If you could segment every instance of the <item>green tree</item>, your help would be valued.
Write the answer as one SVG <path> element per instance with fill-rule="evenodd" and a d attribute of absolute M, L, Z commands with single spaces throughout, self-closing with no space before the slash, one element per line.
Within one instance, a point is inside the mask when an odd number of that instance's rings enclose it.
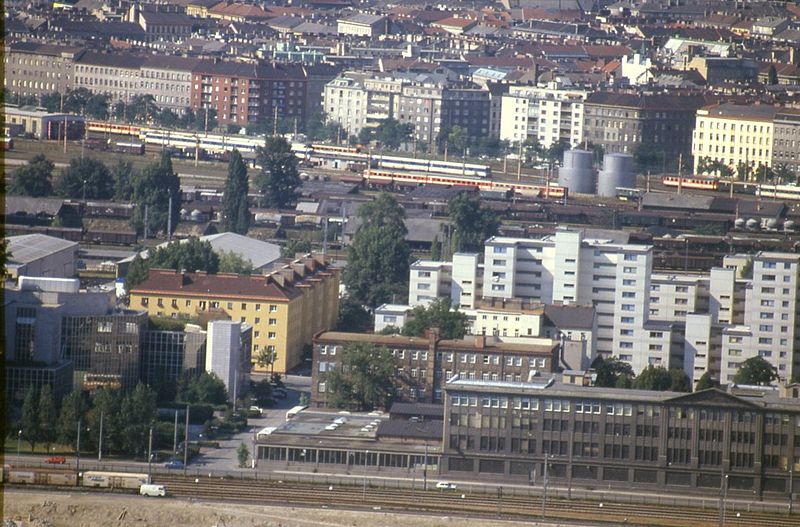
<path fill-rule="evenodd" d="M 405 239 L 407 232 L 404 221 L 405 217 L 404 210 L 393 197 L 382 192 L 374 201 L 362 205 L 358 212 L 359 223 L 353 242 L 348 249 L 348 264 L 344 271 L 343 280 L 352 299 L 361 304 L 372 308 L 392 300 L 393 294 L 403 298 L 407 292 L 410 250 Z"/>
<path fill-rule="evenodd" d="M 393 118 L 389 118 L 382 121 L 378 126 L 374 128 L 374 138 L 380 141 L 382 147 L 393 150 L 399 149 L 401 145 L 409 140 L 414 130 L 413 124 L 407 123 L 401 123 Z M 368 127 L 364 130 L 370 130 Z"/>
<path fill-rule="evenodd" d="M 547 149 L 545 153 L 545 157 L 549 160 L 553 162 L 559 162 L 563 159 L 563 155 L 566 150 L 569 150 L 569 144 L 560 140 L 559 142 L 554 143 Z"/>
<path fill-rule="evenodd" d="M 456 309 L 451 309 L 449 298 L 440 298 L 431 302 L 427 307 L 417 306 L 413 309 L 411 318 L 404 325 L 402 334 L 406 336 L 423 336 L 426 329 L 433 328 L 439 328 L 441 339 L 462 339 L 465 333 L 467 318 L 465 314 L 460 312 Z"/>
<path fill-rule="evenodd" d="M 330 407 L 345 408 L 360 411 L 368 411 L 387 408 L 392 398 L 396 366 L 394 358 L 386 348 L 364 343 L 358 343 L 345 346 L 342 352 L 339 367 L 322 375 L 327 386 L 328 402 Z"/>
<path fill-rule="evenodd" d="M 85 109 L 85 114 L 92 118 L 102 120 L 107 120 L 109 116 L 109 107 L 110 99 L 107 94 L 101 94 L 93 94 L 87 102 Z"/>
<path fill-rule="evenodd" d="M 679 368 L 673 368 L 668 371 L 671 377 L 671 384 L 668 391 L 677 392 L 691 392 L 691 381 L 683 370 Z"/>
<path fill-rule="evenodd" d="M 610 357 L 606 359 L 599 355 L 594 361 L 591 366 L 596 372 L 596 379 L 595 386 L 600 387 L 622 387 L 626 384 L 630 384 L 633 374 L 631 366 L 615 357 Z"/>
<path fill-rule="evenodd" d="M 767 77 L 767 84 L 773 86 L 778 84 L 778 76 L 776 68 L 774 63 L 770 65 Z"/>
<path fill-rule="evenodd" d="M 736 178 L 740 181 L 749 181 L 753 174 L 753 169 L 752 162 L 747 163 L 747 162 L 740 161 L 736 167 Z"/>
<path fill-rule="evenodd" d="M 166 232 L 168 225 L 169 204 L 172 199 L 172 229 L 177 226 L 180 216 L 180 181 L 173 169 L 172 163 L 169 153 L 163 153 L 159 162 L 148 165 L 141 172 L 137 173 L 132 185 L 132 201 L 137 205 L 134 210 L 133 225 L 138 233 L 143 233 L 145 229 L 144 219 L 146 207 L 148 212 L 147 231 L 151 236 L 160 231 Z"/>
<path fill-rule="evenodd" d="M 651 143 L 642 143 L 634 149 L 634 159 L 640 170 L 645 171 L 653 169 L 662 169 L 665 165 L 665 155 L 662 148 Z"/>
<path fill-rule="evenodd" d="M 252 397 L 258 405 L 265 406 L 272 402 L 272 387 L 268 378 L 264 378 L 259 381 L 251 383 L 251 388 L 250 392 Z"/>
<path fill-rule="evenodd" d="M 248 182 L 247 169 L 238 150 L 234 149 L 231 153 L 228 169 L 228 174 L 223 193 L 222 208 L 222 227 L 223 231 L 239 233 L 243 235 L 247 233 L 250 223 L 250 215 L 248 197 L 249 186 Z"/>
<path fill-rule="evenodd" d="M 177 401 L 185 403 L 203 403 L 215 405 L 225 404 L 228 399 L 227 390 L 223 381 L 212 373 L 204 372 L 196 376 L 186 371 L 178 380 L 177 395 Z"/>
<path fill-rule="evenodd" d="M 372 316 L 364 306 L 349 296 L 340 299 L 338 317 L 334 328 L 338 331 L 353 332 L 364 332 L 369 331 L 373 324 L 373 320 Z"/>
<path fill-rule="evenodd" d="M 672 383 L 672 379 L 668 370 L 662 366 L 653 366 L 652 364 L 638 374 L 633 382 L 633 388 L 638 389 L 660 391 L 668 391 Z"/>
<path fill-rule="evenodd" d="M 58 92 L 52 92 L 52 93 L 41 95 L 40 105 L 48 110 L 47 111 L 52 113 L 60 111 L 61 105 L 61 94 Z"/>
<path fill-rule="evenodd" d="M 467 137 L 466 133 L 463 128 L 455 124 L 449 131 L 447 135 L 447 140 L 450 149 L 453 149 L 463 154 L 466 146 L 467 141 Z"/>
<path fill-rule="evenodd" d="M 103 422 L 104 450 L 109 451 L 123 451 L 123 444 L 122 429 L 125 423 L 119 421 L 119 415 L 122 398 L 120 390 L 102 389 L 96 392 L 92 398 L 91 426 L 99 431 L 101 415 Z"/>
<path fill-rule="evenodd" d="M 775 178 L 778 184 L 787 184 L 796 183 L 797 177 L 794 172 L 790 169 L 788 165 L 784 164 L 779 164 L 773 168 Z"/>
<path fill-rule="evenodd" d="M 82 159 L 76 158 L 71 159 L 69 166 L 62 170 L 56 186 L 57 192 L 63 197 L 75 199 L 83 198 L 104 200 L 113 197 L 114 193 L 113 179 L 107 167 L 101 161 L 87 157 Z"/>
<path fill-rule="evenodd" d="M 77 390 L 72 392 L 63 399 L 58 420 L 58 442 L 62 444 L 76 445 L 78 420 L 83 418 L 87 409 L 87 405 L 82 392 Z"/>
<path fill-rule="evenodd" d="M 295 258 L 296 254 L 300 253 L 307 254 L 313 250 L 310 242 L 306 240 L 290 239 L 282 249 L 282 258 Z"/>
<path fill-rule="evenodd" d="M 38 409 L 38 418 L 39 440 L 44 443 L 49 451 L 51 444 L 57 439 L 56 428 L 57 415 L 55 403 L 51 386 L 44 383 L 39 394 Z"/>
<path fill-rule="evenodd" d="M 25 165 L 21 166 L 13 171 L 11 175 L 12 179 L 12 183 L 9 190 L 11 194 L 23 195 L 34 197 L 44 197 L 53 194 L 52 177 L 54 164 L 41 154 L 37 154 Z"/>
<path fill-rule="evenodd" d="M 275 136 L 266 138 L 265 147 L 257 147 L 257 162 L 262 167 L 260 172 L 254 177 L 254 183 L 258 191 L 262 193 L 261 206 L 272 208 L 286 208 L 298 198 L 297 190 L 301 184 L 298 169 L 297 158 L 291 150 L 291 146 L 284 138 Z"/>
<path fill-rule="evenodd" d="M 129 121 L 138 123 L 149 124 L 154 122 L 160 111 L 156 103 L 154 96 L 150 94 L 135 95 L 128 104 L 127 113 Z"/>
<path fill-rule="evenodd" d="M 180 119 L 178 115 L 171 109 L 167 108 L 162 108 L 158 113 L 155 119 L 159 126 L 166 128 L 175 128 L 179 127 L 180 123 Z"/>
<path fill-rule="evenodd" d="M 442 257 L 442 250 L 441 243 L 437 235 L 435 235 L 431 245 L 430 258 L 433 261 L 440 261 Z"/>
<path fill-rule="evenodd" d="M 448 207 L 450 219 L 455 225 L 454 241 L 456 251 L 481 251 L 486 240 L 497 233 L 501 221 L 494 212 L 487 207 L 482 207 L 480 199 L 477 195 L 464 192 L 450 200 Z"/>
<path fill-rule="evenodd" d="M 241 275 L 250 275 L 253 271 L 253 266 L 251 261 L 242 257 L 241 255 L 232 251 L 227 251 L 221 250 L 217 252 L 219 259 L 218 272 L 223 273 L 233 273 Z"/>
<path fill-rule="evenodd" d="M 138 253 L 130 263 L 126 277 L 126 288 L 128 291 L 148 278 L 149 269 L 173 269 L 177 271 L 183 270 L 187 272 L 205 271 L 210 274 L 216 274 L 220 268 L 220 257 L 215 253 L 211 244 L 196 237 L 191 237 L 186 240 L 171 242 L 165 246 L 150 250 L 150 255 L 144 260 Z M 230 258 L 228 262 L 232 265 L 239 265 Z"/>
<path fill-rule="evenodd" d="M 114 198 L 123 201 L 130 201 L 133 191 L 132 183 L 136 176 L 133 169 L 133 163 L 119 157 L 110 170 L 111 177 L 113 181 L 114 193 Z"/>
<path fill-rule="evenodd" d="M 775 367 L 762 357 L 758 356 L 749 358 L 742 363 L 732 381 L 737 384 L 766 386 L 779 379 L 778 371 Z"/>
<path fill-rule="evenodd" d="M 707 371 L 699 379 L 696 387 L 696 391 L 699 391 L 712 388 L 719 388 L 719 382 L 712 377 L 711 373 Z"/>
<path fill-rule="evenodd" d="M 239 468 L 246 468 L 247 462 L 250 456 L 249 450 L 246 444 L 242 442 L 237 449 L 237 456 Z"/>
<path fill-rule="evenodd" d="M 746 279 L 753 279 L 753 258 L 748 258 L 741 267 L 740 272 L 740 277 Z"/>
<path fill-rule="evenodd" d="M 38 416 L 37 394 L 34 387 L 30 386 L 27 391 L 22 406 L 22 413 L 20 423 L 20 428 L 22 432 L 22 437 L 30 444 L 32 453 L 40 436 L 40 424 Z"/>

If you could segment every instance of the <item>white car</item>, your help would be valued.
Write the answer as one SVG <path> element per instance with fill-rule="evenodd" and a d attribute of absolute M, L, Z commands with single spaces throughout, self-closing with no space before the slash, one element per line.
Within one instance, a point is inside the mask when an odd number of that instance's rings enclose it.
<path fill-rule="evenodd" d="M 444 481 L 441 481 L 436 483 L 436 489 L 445 490 L 454 490 L 456 489 L 456 485 L 452 483 Z"/>

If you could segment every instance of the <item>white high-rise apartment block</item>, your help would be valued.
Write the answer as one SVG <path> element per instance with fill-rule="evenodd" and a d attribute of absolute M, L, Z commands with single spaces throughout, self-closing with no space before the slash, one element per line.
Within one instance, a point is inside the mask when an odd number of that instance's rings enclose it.
<path fill-rule="evenodd" d="M 583 140 L 583 102 L 589 93 L 582 90 L 562 88 L 556 83 L 552 83 L 545 87 L 523 86 L 510 86 L 508 95 L 503 95 L 500 120 L 500 139 L 515 142 L 525 141 L 529 137 L 538 141 L 543 147 L 548 148 L 561 141 L 569 142 L 572 147 L 579 145 Z"/>

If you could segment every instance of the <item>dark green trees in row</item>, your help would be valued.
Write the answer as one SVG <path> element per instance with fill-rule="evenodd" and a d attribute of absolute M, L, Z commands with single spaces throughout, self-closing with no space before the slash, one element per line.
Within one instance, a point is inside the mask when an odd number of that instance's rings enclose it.
<path fill-rule="evenodd" d="M 56 405 L 49 385 L 45 385 L 38 394 L 31 386 L 25 396 L 19 428 L 22 432 L 22 438 L 34 449 L 37 443 L 46 445 L 48 451 L 53 443 L 75 447 L 77 442 L 78 422 L 82 420 L 83 430 L 92 429 L 98 433 L 84 435 L 81 440 L 83 445 L 96 445 L 98 441 L 101 416 L 103 420 L 104 451 L 135 454 L 141 451 L 146 442 L 149 426 L 155 421 L 157 412 L 155 392 L 140 383 L 129 395 L 116 390 L 100 390 L 90 399 L 82 392 L 76 390 L 63 399 L 59 409 Z"/>

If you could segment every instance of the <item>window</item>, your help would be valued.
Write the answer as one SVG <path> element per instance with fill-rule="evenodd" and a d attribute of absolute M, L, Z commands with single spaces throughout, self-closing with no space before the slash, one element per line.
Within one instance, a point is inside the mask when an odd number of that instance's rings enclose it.
<path fill-rule="evenodd" d="M 269 332 L 268 334 L 268 338 L 271 339 L 276 339 L 276 333 L 274 332 Z"/>
<path fill-rule="evenodd" d="M 272 303 L 269 307 L 269 312 L 272 313 L 279 311 L 278 310 L 278 306 L 276 305 L 272 305 Z"/>
<path fill-rule="evenodd" d="M 495 246 L 493 248 L 493 253 L 496 254 L 506 254 L 507 252 L 507 247 Z"/>

